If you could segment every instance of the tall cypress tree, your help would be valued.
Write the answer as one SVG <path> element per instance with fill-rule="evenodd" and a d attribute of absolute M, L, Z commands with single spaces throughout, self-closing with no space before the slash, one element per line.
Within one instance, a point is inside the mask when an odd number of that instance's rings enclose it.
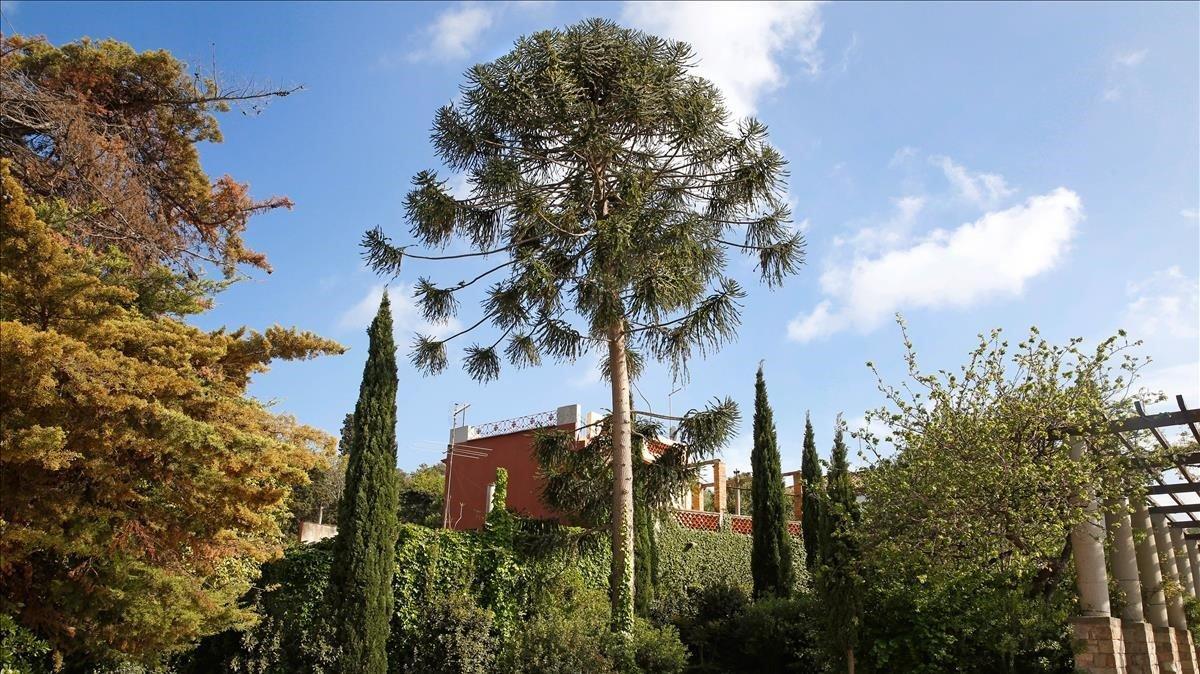
<path fill-rule="evenodd" d="M 862 611 L 862 584 L 859 572 L 859 549 L 855 530 L 860 516 L 847 459 L 847 449 L 843 439 L 843 425 L 839 416 L 836 430 L 825 494 L 821 509 L 820 546 L 820 564 L 817 576 L 819 592 L 826 623 L 826 641 L 833 655 L 845 661 L 848 673 L 853 674 L 855 667 L 855 654 Z"/>
<path fill-rule="evenodd" d="M 806 567 L 811 573 L 816 567 L 819 554 L 820 517 L 822 471 L 820 466 L 810 414 L 806 413 L 806 419 L 801 470 L 803 487 L 802 508 L 802 534 L 806 557 Z"/>
<path fill-rule="evenodd" d="M 388 671 L 386 646 L 389 635 L 393 604 L 392 582 L 396 539 L 398 534 L 396 452 L 395 435 L 397 376 L 393 327 L 388 298 L 385 292 L 377 315 L 368 330 L 370 344 L 358 400 L 353 417 L 353 428 L 345 486 L 338 513 L 339 530 L 335 545 L 331 586 L 337 641 L 341 649 L 338 671 L 344 674 L 384 674 Z"/>
<path fill-rule="evenodd" d="M 787 530 L 788 505 L 783 486 L 781 464 L 772 412 L 769 405 L 763 371 L 760 364 L 756 378 L 756 393 L 753 429 L 754 441 L 751 458 L 752 466 L 752 496 L 753 532 L 751 564 L 755 596 L 788 596 L 792 585 L 793 571 L 791 567 L 790 536 Z"/>

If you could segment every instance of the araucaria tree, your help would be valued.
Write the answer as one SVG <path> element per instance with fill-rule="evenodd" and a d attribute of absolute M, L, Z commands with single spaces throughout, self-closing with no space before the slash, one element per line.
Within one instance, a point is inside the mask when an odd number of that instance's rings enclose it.
<path fill-rule="evenodd" d="M 499 273 L 482 300 L 482 316 L 467 329 L 448 338 L 419 336 L 411 360 L 424 371 L 437 374 L 447 366 L 447 342 L 485 324 L 497 333 L 465 348 L 464 369 L 479 381 L 493 380 L 501 371 L 501 352 L 516 367 L 540 364 L 543 357 L 569 362 L 592 350 L 602 351 L 611 386 L 614 482 L 611 513 L 613 628 L 628 635 L 633 615 L 633 514 L 630 382 L 646 355 L 667 363 L 684 376 L 689 355 L 714 350 L 736 334 L 743 288 L 724 273 L 727 251 L 734 249 L 756 255 L 761 278 L 772 287 L 800 268 L 804 239 L 790 227 L 790 211 L 783 196 L 786 161 L 767 141 L 765 126 L 752 118 L 733 123 L 714 85 L 690 73 L 696 56 L 687 44 L 662 39 L 597 19 L 519 39 L 509 54 L 469 69 L 459 102 L 437 111 L 431 142 L 449 170 L 466 175 L 471 194 L 456 197 L 433 170 L 417 173 L 405 209 L 417 243 L 442 248 L 460 236 L 474 252 L 446 255 L 415 255 L 374 229 L 363 238 L 371 265 L 381 273 L 397 275 L 405 258 L 441 259 L 495 256 L 501 259 L 478 275 L 442 287 L 423 277 L 415 288 L 426 319 L 443 320 L 455 314 L 462 290 Z"/>
<path fill-rule="evenodd" d="M 344 490 L 338 513 L 339 530 L 335 545 L 331 594 L 335 609 L 335 627 L 340 650 L 338 671 L 348 674 L 385 674 L 388 670 L 386 649 L 393 606 L 392 584 L 396 538 L 398 534 L 396 452 L 395 430 L 397 377 L 392 318 L 386 293 L 377 314 L 368 331 L 370 343 L 358 400 L 353 417 L 354 425 Z"/>
<path fill-rule="evenodd" d="M 788 502 L 784 491 L 776 432 L 761 365 L 756 374 L 756 392 L 753 428 L 752 469 L 752 484 L 753 520 L 751 565 L 755 597 L 786 596 L 790 593 L 793 577 L 790 534 L 787 529 Z"/>
<path fill-rule="evenodd" d="M 855 655 L 862 613 L 862 582 L 859 568 L 860 556 L 856 530 L 860 517 L 855 491 L 851 480 L 843 434 L 843 424 L 839 416 L 830 462 L 827 484 L 821 507 L 819 566 L 817 577 L 821 603 L 826 622 L 826 634 L 827 644 L 835 655 L 844 658 L 848 673 L 853 674 L 855 667 Z"/>
<path fill-rule="evenodd" d="M 815 438 L 810 415 L 806 413 L 806 418 L 801 469 L 803 490 L 801 523 L 803 540 L 806 556 L 806 566 L 810 572 L 815 569 L 819 558 L 819 535 L 821 494 L 823 490 L 822 479 L 822 472 L 815 444 Z"/>

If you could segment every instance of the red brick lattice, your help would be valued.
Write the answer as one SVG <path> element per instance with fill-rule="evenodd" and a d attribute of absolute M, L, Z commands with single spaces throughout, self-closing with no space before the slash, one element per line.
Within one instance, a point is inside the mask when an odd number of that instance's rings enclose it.
<path fill-rule="evenodd" d="M 674 510 L 674 516 L 681 526 L 691 529 L 709 531 L 720 531 L 722 522 L 722 514 L 715 512 L 688 510 Z M 748 516 L 731 515 L 725 514 L 724 518 L 728 520 L 730 530 L 736 533 L 748 535 L 752 532 L 752 518 Z M 801 536 L 801 523 L 797 521 L 788 521 L 788 527 L 789 533 L 794 536 Z"/>

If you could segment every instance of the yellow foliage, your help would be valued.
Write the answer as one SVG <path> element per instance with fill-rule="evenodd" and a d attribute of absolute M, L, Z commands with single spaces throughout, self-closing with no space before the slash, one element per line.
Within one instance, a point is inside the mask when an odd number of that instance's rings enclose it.
<path fill-rule="evenodd" d="M 129 286 L 98 272 L 94 254 L 73 248 L 38 218 L 4 163 L 0 223 L 0 421 L 0 606 L 65 653 L 154 659 L 197 638 L 251 618 L 235 602 L 249 586 L 258 563 L 281 552 L 280 523 L 290 491 L 336 442 L 327 434 L 270 411 L 245 393 L 249 378 L 276 358 L 303 359 L 342 351 L 338 344 L 309 333 L 272 326 L 264 332 L 206 332 L 166 316 L 147 316 L 137 311 Z"/>

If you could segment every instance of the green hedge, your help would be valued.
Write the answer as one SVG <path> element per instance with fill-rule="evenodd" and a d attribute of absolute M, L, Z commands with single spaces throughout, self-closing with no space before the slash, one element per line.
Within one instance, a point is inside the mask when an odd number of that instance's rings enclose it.
<path fill-rule="evenodd" d="M 694 609 L 696 596 L 707 587 L 717 583 L 734 585 L 751 594 L 753 587 L 750 563 L 752 543 L 752 537 L 731 531 L 728 524 L 720 531 L 705 531 L 685 528 L 672 516 L 668 516 L 658 529 L 659 569 L 654 616 L 662 622 L 676 622 L 689 616 Z M 793 538 L 791 549 L 796 592 L 806 592 L 809 585 L 802 542 L 799 538 Z"/>
<path fill-rule="evenodd" d="M 585 532 L 514 519 L 494 522 L 481 532 L 460 532 L 403 524 L 397 541 L 396 572 L 393 583 L 396 600 L 389 651 L 392 671 L 418 667 L 412 659 L 428 657 L 412 650 L 428 638 L 431 607 L 456 597 L 489 612 L 486 629 L 497 649 L 525 626 L 539 606 L 554 602 L 564 586 L 606 593 L 611 553 L 602 532 Z M 325 609 L 332 550 L 331 540 L 290 549 L 284 558 L 265 565 L 258 587 L 246 599 L 261 616 L 259 624 L 248 631 L 223 633 L 207 639 L 178 665 L 182 672 L 232 671 L 259 674 L 332 671 L 333 648 Z M 685 529 L 670 518 L 659 527 L 660 573 L 653 616 L 665 624 L 687 614 L 699 589 L 722 581 L 750 590 L 750 537 L 726 531 L 713 532 Z M 792 546 L 798 588 L 806 587 L 802 545 Z M 471 617 L 469 608 L 450 606 L 452 616 Z"/>

